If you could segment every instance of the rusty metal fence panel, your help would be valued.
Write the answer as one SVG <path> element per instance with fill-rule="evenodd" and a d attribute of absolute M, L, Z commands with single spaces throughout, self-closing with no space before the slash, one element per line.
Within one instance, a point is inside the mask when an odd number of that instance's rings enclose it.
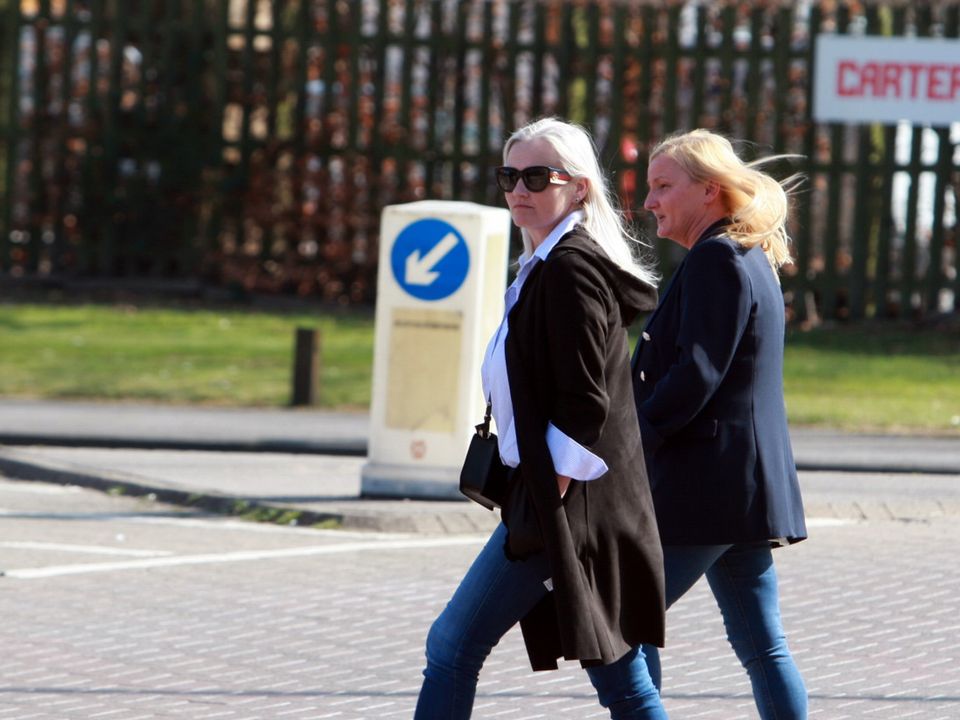
<path fill-rule="evenodd" d="M 653 143 L 671 131 L 702 126 L 745 140 L 745 154 L 794 153 L 802 157 L 777 169 L 807 175 L 791 225 L 797 261 L 785 269 L 784 288 L 794 319 L 914 317 L 957 309 L 957 197 L 960 184 L 960 128 L 819 124 L 811 119 L 811 76 L 815 35 L 824 33 L 958 37 L 958 3 L 748 2 L 709 3 L 529 0 L 0 0 L 0 114 L 4 139 L 0 148 L 0 276 L 68 283 L 96 278 L 165 282 L 307 296 L 350 305 L 374 300 L 379 212 L 384 205 L 429 197 L 501 204 L 489 174 L 509 130 L 534 117 L 554 113 L 582 123 L 593 131 L 627 212 L 640 227 L 669 275 L 677 249 L 656 239 L 641 210 L 646 158 Z"/>

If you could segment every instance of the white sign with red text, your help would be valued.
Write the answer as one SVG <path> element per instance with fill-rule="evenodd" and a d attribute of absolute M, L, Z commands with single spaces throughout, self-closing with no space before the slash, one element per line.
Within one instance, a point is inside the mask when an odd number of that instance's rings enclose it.
<path fill-rule="evenodd" d="M 814 86 L 814 118 L 819 122 L 869 122 L 894 123 L 905 120 L 918 124 L 947 125 L 960 121 L 960 39 L 866 37 L 843 35 L 818 35 L 816 48 Z"/>

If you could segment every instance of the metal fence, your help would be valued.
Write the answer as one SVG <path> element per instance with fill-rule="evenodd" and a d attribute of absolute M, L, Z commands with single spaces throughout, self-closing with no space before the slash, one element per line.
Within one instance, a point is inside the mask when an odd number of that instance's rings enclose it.
<path fill-rule="evenodd" d="M 498 205 L 490 174 L 508 131 L 536 116 L 556 113 L 592 129 L 625 206 L 656 249 L 666 275 L 676 260 L 675 248 L 655 239 L 641 208 L 647 152 L 656 140 L 676 129 L 706 126 L 748 141 L 745 154 L 795 153 L 803 157 L 777 170 L 809 177 L 791 224 L 797 261 L 785 269 L 784 289 L 795 319 L 913 317 L 957 309 L 957 197 L 960 184 L 960 124 L 951 128 L 816 124 L 811 118 L 811 66 L 817 33 L 958 36 L 958 2 L 747 2 L 622 2 L 599 0 L 0 0 L 0 110 L 4 138 L 0 146 L 0 273 L 61 283 L 93 278 L 172 282 L 317 297 L 349 305 L 374 299 L 379 213 L 384 205 L 424 198 L 463 199 Z"/>

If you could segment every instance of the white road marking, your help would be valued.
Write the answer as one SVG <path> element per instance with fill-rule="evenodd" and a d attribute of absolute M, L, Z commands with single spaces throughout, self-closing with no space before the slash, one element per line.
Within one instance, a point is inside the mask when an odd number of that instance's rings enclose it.
<path fill-rule="evenodd" d="M 110 555 L 133 557 L 156 557 L 173 555 L 171 551 L 143 550 L 85 545 L 23 541 L 0 541 L 0 547 L 18 549 L 50 550 L 64 552 Z"/>
<path fill-rule="evenodd" d="M 484 543 L 489 537 L 485 535 L 365 542 L 351 542 L 319 546 L 311 546 L 270 550 L 244 551 L 229 553 L 171 556 L 118 562 L 81 564 L 35 568 L 14 569 L 1 572 L 3 576 L 18 579 L 37 579 L 79 574 L 210 564 L 253 561 L 357 552 L 425 548 L 449 547 Z"/>

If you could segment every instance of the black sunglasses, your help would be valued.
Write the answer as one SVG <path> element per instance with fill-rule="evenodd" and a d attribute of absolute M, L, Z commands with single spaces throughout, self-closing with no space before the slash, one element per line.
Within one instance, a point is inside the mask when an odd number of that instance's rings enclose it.
<path fill-rule="evenodd" d="M 548 166 L 531 166 L 521 170 L 513 167 L 501 166 L 495 169 L 496 183 L 503 192 L 510 192 L 514 190 L 519 180 L 522 179 L 527 190 L 531 192 L 540 192 L 544 190 L 551 184 L 565 184 L 574 178 L 565 170 Z"/>

